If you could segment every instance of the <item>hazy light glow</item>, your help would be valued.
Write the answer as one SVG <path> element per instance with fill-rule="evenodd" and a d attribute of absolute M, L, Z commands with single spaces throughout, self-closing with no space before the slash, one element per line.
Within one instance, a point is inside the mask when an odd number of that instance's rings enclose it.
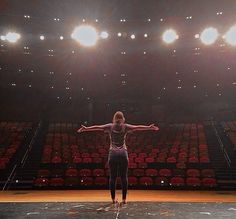
<path fill-rule="evenodd" d="M 117 34 L 119 38 L 120 36 L 121 38 L 122 34 L 120 32 Z"/>
<path fill-rule="evenodd" d="M 131 36 L 131 39 L 135 39 L 135 35 L 133 33 Z"/>
<path fill-rule="evenodd" d="M 88 47 L 94 46 L 97 42 L 98 38 L 98 35 L 96 29 L 94 27 L 87 25 L 82 25 L 77 27 L 76 27 L 71 35 L 72 39 L 76 40 L 77 41 L 82 45 Z"/>
<path fill-rule="evenodd" d="M 179 37 L 176 32 L 172 29 L 168 29 L 170 30 L 167 30 L 163 33 L 162 38 L 165 43 L 170 44 L 172 43 L 179 38 Z"/>
<path fill-rule="evenodd" d="M 20 38 L 20 34 L 14 32 L 10 32 L 6 34 L 5 39 L 12 43 L 13 43 L 17 42 Z"/>
<path fill-rule="evenodd" d="M 6 40 L 6 36 L 2 35 L 1 36 L 1 40 L 5 41 Z"/>
<path fill-rule="evenodd" d="M 223 38 L 224 38 L 227 43 L 233 46 L 236 46 L 236 26 L 233 26 L 233 28 L 232 26 L 224 36 Z"/>
<path fill-rule="evenodd" d="M 102 31 L 104 32 L 101 32 L 100 37 L 103 39 L 107 39 L 109 35 L 106 31 Z"/>
<path fill-rule="evenodd" d="M 207 28 L 201 33 L 200 38 L 203 44 L 204 43 L 206 45 L 211 45 L 215 43 L 218 38 L 219 34 L 216 28 L 210 27 L 211 28 Z"/>
<path fill-rule="evenodd" d="M 42 34 L 40 37 L 40 40 L 44 40 L 45 38 Z"/>

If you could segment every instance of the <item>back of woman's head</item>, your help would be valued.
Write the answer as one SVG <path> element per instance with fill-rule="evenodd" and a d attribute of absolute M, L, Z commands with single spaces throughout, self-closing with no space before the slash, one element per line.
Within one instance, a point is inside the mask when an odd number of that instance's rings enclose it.
<path fill-rule="evenodd" d="M 113 119 L 113 123 L 120 124 L 125 122 L 125 118 L 122 112 L 120 111 L 118 111 L 114 114 Z"/>

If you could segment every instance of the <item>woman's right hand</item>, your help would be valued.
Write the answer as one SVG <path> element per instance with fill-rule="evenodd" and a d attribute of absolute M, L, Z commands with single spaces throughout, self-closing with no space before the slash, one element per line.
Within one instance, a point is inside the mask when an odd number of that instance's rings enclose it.
<path fill-rule="evenodd" d="M 160 129 L 156 126 L 154 125 L 156 124 L 152 124 L 150 126 L 149 124 L 149 128 L 152 130 L 157 131 Z"/>

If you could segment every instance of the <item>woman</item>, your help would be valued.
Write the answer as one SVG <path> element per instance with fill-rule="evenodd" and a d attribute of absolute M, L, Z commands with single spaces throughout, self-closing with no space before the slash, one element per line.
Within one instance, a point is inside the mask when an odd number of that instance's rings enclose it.
<path fill-rule="evenodd" d="M 115 192 L 117 173 L 119 169 L 121 179 L 122 187 L 122 203 L 126 205 L 126 197 L 128 185 L 127 175 L 128 169 L 128 156 L 127 149 L 125 141 L 127 133 L 132 131 L 141 130 L 153 130 L 157 131 L 160 129 L 152 124 L 148 126 L 142 125 L 132 125 L 125 123 L 125 119 L 123 113 L 117 110 L 113 117 L 113 123 L 102 125 L 96 125 L 88 127 L 82 125 L 78 132 L 89 131 L 101 130 L 109 133 L 110 139 L 110 146 L 108 158 L 108 161 L 110 172 L 109 186 L 111 194 L 112 202 L 115 203 Z"/>

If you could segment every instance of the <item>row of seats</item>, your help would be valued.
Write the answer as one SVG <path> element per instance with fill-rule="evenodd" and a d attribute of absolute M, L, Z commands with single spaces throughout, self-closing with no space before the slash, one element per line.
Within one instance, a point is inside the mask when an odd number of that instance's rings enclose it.
<path fill-rule="evenodd" d="M 190 177 L 215 178 L 215 173 L 213 169 L 204 169 L 200 170 L 196 169 L 187 169 L 186 171 L 181 169 L 159 169 L 159 170 L 152 168 L 148 169 L 129 169 L 129 176 L 138 176 L 136 177 L 145 176 L 160 176 L 171 177 L 173 176 Z M 51 170 L 47 169 L 40 169 L 37 174 L 38 179 L 39 178 L 58 177 L 58 176 L 63 177 L 92 176 L 96 177 L 101 176 L 109 176 L 109 169 L 82 169 L 70 168 L 65 170 L 61 169 L 55 169 Z"/>
<path fill-rule="evenodd" d="M 201 179 L 196 177 L 182 178 L 184 177 L 173 177 L 169 179 L 165 177 L 139 177 L 141 178 L 133 177 L 128 177 L 128 185 L 132 187 L 137 187 L 141 186 L 141 187 L 145 186 L 146 187 L 157 186 L 180 187 L 190 186 L 191 187 L 198 187 L 213 188 L 217 186 L 217 181 L 213 178 L 205 178 Z M 57 177 L 55 178 L 37 178 L 34 182 L 34 186 L 37 187 L 45 187 L 52 186 L 50 187 L 69 186 L 83 186 L 87 187 L 92 186 L 96 187 L 99 186 L 108 187 L 109 178 L 105 177 L 80 177 L 82 178 L 74 177 L 69 177 L 63 178 Z M 117 183 L 118 185 L 121 184 L 120 178 L 118 178 Z"/>

